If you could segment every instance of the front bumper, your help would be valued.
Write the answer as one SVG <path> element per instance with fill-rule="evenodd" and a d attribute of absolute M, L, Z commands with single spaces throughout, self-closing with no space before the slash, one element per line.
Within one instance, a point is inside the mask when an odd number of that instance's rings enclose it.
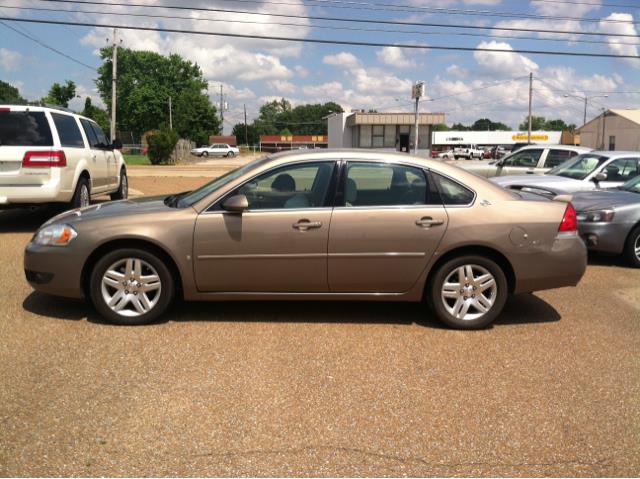
<path fill-rule="evenodd" d="M 81 284 L 82 268 L 85 262 L 72 247 L 41 246 L 29 243 L 25 249 L 24 260 L 24 268 L 27 281 L 35 290 L 54 295 L 72 298 L 81 298 L 85 295 Z"/>
<path fill-rule="evenodd" d="M 579 229 L 580 235 L 585 242 L 589 250 L 615 254 L 620 254 L 623 252 L 626 239 L 633 224 L 618 223 L 614 222 L 596 223 L 579 222 Z"/>

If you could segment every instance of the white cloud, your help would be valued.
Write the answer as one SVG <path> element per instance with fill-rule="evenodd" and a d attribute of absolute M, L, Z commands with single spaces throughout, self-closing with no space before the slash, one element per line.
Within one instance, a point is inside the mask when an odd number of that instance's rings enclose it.
<path fill-rule="evenodd" d="M 599 28 L 600 32 L 604 33 L 621 34 L 637 36 L 638 32 L 635 27 L 633 15 L 626 13 L 612 13 L 599 22 Z M 638 56 L 639 50 L 636 45 L 630 45 L 624 43 L 631 43 L 631 37 L 619 37 L 609 36 L 607 39 L 609 48 L 614 54 L 621 55 L 629 55 Z M 628 59 L 628 62 L 637 68 L 640 68 L 640 60 L 634 59 Z"/>
<path fill-rule="evenodd" d="M 524 75 L 538 70 L 539 66 L 534 62 L 525 56 L 517 53 L 512 53 L 485 51 L 475 50 L 474 57 L 480 67 L 488 72 L 492 72 L 497 77 L 504 77 Z M 481 48 L 493 50 L 505 50 L 512 51 L 513 49 L 509 43 L 503 42 L 492 41 L 488 42 L 481 42 L 477 48 Z"/>
<path fill-rule="evenodd" d="M 279 80 L 271 80 L 267 82 L 268 86 L 273 90 L 281 94 L 290 95 L 294 94 L 297 90 L 297 86 L 289 81 L 283 80 Z"/>
<path fill-rule="evenodd" d="M 11 50 L 4 48 L 0 48 L 0 68 L 6 71 L 14 71 L 20 68 L 22 60 L 22 56 L 19 52 Z"/>
<path fill-rule="evenodd" d="M 360 60 L 354 55 L 348 52 L 341 52 L 339 53 L 330 55 L 326 55 L 323 59 L 323 63 L 334 66 L 341 67 L 348 69 L 359 67 L 361 64 Z"/>
<path fill-rule="evenodd" d="M 454 77 L 462 78 L 468 76 L 469 73 L 467 69 L 460 66 L 456 64 L 453 64 L 448 67 L 445 70 L 448 75 Z"/>
<path fill-rule="evenodd" d="M 412 59 L 408 58 L 403 51 L 403 50 L 397 47 L 385 47 L 375 53 L 379 61 L 386 65 L 401 69 L 416 67 L 416 62 Z"/>
<path fill-rule="evenodd" d="M 294 68 L 294 70 L 300 78 L 305 78 L 309 75 L 309 71 L 304 67 L 301 65 L 296 65 Z"/>

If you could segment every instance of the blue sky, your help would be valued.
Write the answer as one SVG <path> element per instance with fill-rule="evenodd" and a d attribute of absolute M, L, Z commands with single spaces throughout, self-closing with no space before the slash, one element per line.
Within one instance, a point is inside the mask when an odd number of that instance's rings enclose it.
<path fill-rule="evenodd" d="M 360 108 L 394 111 L 409 111 L 411 82 L 425 79 L 430 100 L 422 104 L 423 111 L 445 111 L 448 123 L 459 122 L 468 123 L 485 116 L 516 128 L 527 112 L 529 71 L 534 72 L 534 113 L 581 124 L 583 102 L 574 96 L 594 97 L 589 102 L 589 116 L 596 115 L 601 107 L 640 108 L 640 94 L 612 92 L 640 92 L 640 60 L 511 54 L 480 51 L 460 52 L 310 44 L 121 30 L 122 45 L 130 48 L 180 54 L 200 64 L 210 85 L 210 93 L 216 101 L 220 82 L 224 85 L 230 109 L 226 116 L 225 129 L 242 120 L 243 103 L 252 118 L 261 104 L 272 98 L 284 97 L 295 103 L 335 101 L 347 109 Z M 539 29 L 638 35 L 640 8 L 601 6 L 602 0 L 582 0 L 578 3 L 514 0 L 367 0 L 362 2 L 404 6 L 396 9 L 332 8 L 328 1 L 281 0 L 275 3 L 193 0 L 186 2 L 137 0 L 148 5 L 187 5 L 261 12 L 264 16 L 128 7 L 63 4 L 32 0 L 4 0 L 0 7 L 0 16 L 178 28 L 190 30 L 410 44 L 457 46 L 472 48 L 577 51 L 638 55 L 640 47 L 615 42 L 640 43 L 640 37 L 580 36 L 539 33 Z M 24 96 L 32 100 L 44 96 L 52 82 L 72 79 L 78 86 L 78 93 L 100 103 L 94 84 L 95 71 L 70 61 L 0 24 L 0 79 L 19 87 Z M 112 33 L 106 29 L 7 22 L 12 26 L 90 66 L 99 66 L 98 49 L 106 44 Z M 496 38 L 454 35 L 454 31 L 434 27 L 356 24 L 275 17 L 275 13 L 469 25 L 518 27 L 537 30 L 529 33 L 501 32 L 494 30 L 464 30 L 476 34 L 484 33 L 504 36 Z M 585 21 L 495 17 L 471 14 L 487 11 L 579 18 Z M 173 18 L 152 18 L 69 12 L 73 10 L 165 15 Z M 321 26 L 431 32 L 426 34 L 340 30 L 313 27 Z M 437 8 L 468 10 L 461 16 L 432 9 Z M 632 0 L 605 0 L 604 4 L 634 4 Z M 36 11 L 6 7 L 50 8 L 56 11 Z M 605 43 L 579 44 L 576 39 L 598 40 Z M 236 23 L 232 20 L 251 20 L 258 24 Z M 78 99 L 70 106 L 79 108 L 84 99 Z M 296 27 L 272 23 L 298 23 Z M 201 18 L 224 20 L 212 23 Z M 541 41 L 547 37 L 562 41 Z M 334 5 L 354 6 L 345 2 Z"/>

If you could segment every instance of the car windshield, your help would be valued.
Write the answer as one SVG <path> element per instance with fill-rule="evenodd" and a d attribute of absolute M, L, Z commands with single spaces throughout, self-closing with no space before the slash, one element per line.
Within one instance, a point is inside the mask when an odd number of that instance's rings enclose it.
<path fill-rule="evenodd" d="M 577 155 L 574 159 L 567 161 L 548 171 L 546 174 L 579 180 L 583 180 L 605 162 L 609 157 L 587 153 L 587 154 Z"/>
<path fill-rule="evenodd" d="M 636 193 L 640 193 L 640 176 L 638 176 L 625 183 L 621 186 L 620 185 L 620 189 Z"/>
<path fill-rule="evenodd" d="M 197 189 L 187 193 L 180 197 L 176 204 L 180 208 L 190 206 L 194 204 L 215 191 L 220 188 L 238 178 L 246 173 L 270 160 L 270 156 L 260 158 L 227 173 L 219 177 Z"/>

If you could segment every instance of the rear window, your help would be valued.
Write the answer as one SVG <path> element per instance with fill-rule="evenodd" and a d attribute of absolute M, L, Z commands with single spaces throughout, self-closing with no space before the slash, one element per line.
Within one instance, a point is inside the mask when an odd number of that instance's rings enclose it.
<path fill-rule="evenodd" d="M 84 148 L 84 142 L 80 130 L 74 117 L 56 113 L 51 113 L 52 117 L 58 133 L 61 144 L 64 147 L 75 147 Z"/>
<path fill-rule="evenodd" d="M 44 112 L 10 111 L 0 111 L 0 146 L 53 146 L 53 141 L 50 128 Z"/>

